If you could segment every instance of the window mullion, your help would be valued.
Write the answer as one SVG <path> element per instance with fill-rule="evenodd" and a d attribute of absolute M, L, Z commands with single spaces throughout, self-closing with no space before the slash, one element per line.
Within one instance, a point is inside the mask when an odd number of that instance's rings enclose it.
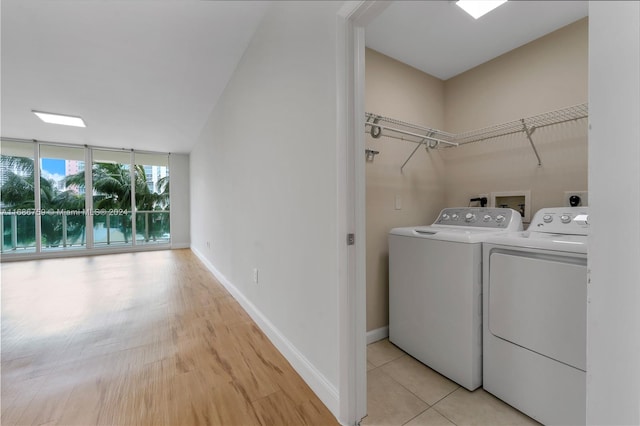
<path fill-rule="evenodd" d="M 39 142 L 34 142 L 34 168 L 33 172 L 34 180 L 34 196 L 35 218 L 35 227 L 36 245 L 35 249 L 36 253 L 40 253 L 42 250 L 42 237 L 41 232 L 42 228 L 41 223 L 41 205 L 40 164 L 41 164 L 40 157 L 40 147 Z"/>
<path fill-rule="evenodd" d="M 85 145 L 85 228 L 85 243 L 87 249 L 94 249 L 94 225 L 93 221 L 94 217 L 93 215 L 94 211 L 93 198 L 93 176 L 92 149 Z"/>
<path fill-rule="evenodd" d="M 131 192 L 131 218 L 132 240 L 132 245 L 135 246 L 136 244 L 136 226 L 137 218 L 135 197 L 136 195 L 135 188 L 136 180 L 135 169 L 134 152 L 135 151 L 131 150 L 130 157 L 130 170 Z"/>

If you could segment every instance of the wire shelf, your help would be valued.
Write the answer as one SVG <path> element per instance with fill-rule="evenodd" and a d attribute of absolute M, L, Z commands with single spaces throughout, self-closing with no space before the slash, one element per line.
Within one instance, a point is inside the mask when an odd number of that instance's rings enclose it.
<path fill-rule="evenodd" d="M 424 145 L 431 148 L 458 146 L 492 139 L 510 135 L 523 133 L 528 140 L 537 158 L 539 166 L 542 162 L 532 139 L 533 133 L 538 129 L 554 125 L 573 122 L 588 118 L 588 104 L 584 103 L 526 118 L 458 134 L 454 134 L 431 128 L 402 121 L 372 113 L 366 113 L 365 132 L 370 133 L 373 138 L 387 137 L 419 144 L 402 166 L 401 171 L 420 146 Z"/>
<path fill-rule="evenodd" d="M 415 143 L 422 144 L 431 142 L 430 146 L 433 148 L 440 143 L 451 145 L 457 145 L 453 141 L 455 135 L 440 130 L 405 122 L 391 118 L 371 113 L 366 113 L 365 131 L 371 134 L 372 138 L 378 138 L 382 136 L 389 137 Z"/>
<path fill-rule="evenodd" d="M 554 125 L 580 120 L 588 117 L 588 103 L 568 107 L 558 110 L 541 114 L 531 117 L 489 127 L 458 134 L 454 135 L 454 141 L 461 145 L 519 133 L 526 132 L 525 128 L 528 129 L 530 136 L 537 129 Z"/>

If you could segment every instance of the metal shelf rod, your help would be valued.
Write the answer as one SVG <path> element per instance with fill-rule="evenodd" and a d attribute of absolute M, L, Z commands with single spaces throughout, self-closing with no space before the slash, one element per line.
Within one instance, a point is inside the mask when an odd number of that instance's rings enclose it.
<path fill-rule="evenodd" d="M 442 143 L 453 146 L 458 146 L 458 143 L 448 141 L 432 137 L 411 132 L 391 127 L 382 124 L 376 123 L 367 122 L 364 124 L 373 127 L 377 127 L 384 130 L 388 130 L 392 131 L 406 135 L 416 137 L 422 139 L 421 141 L 409 141 L 418 144 L 423 144 L 425 139 L 433 141 L 438 143 Z"/>

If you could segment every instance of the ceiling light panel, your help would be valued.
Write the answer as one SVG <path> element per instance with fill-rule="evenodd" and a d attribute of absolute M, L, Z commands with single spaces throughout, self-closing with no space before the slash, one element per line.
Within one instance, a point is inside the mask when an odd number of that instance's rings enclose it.
<path fill-rule="evenodd" d="M 72 116 L 60 114 L 42 112 L 33 110 L 32 112 L 37 116 L 43 121 L 47 123 L 79 127 L 86 127 L 85 123 L 81 117 Z"/>
<path fill-rule="evenodd" d="M 456 5 L 460 7 L 464 10 L 475 19 L 477 19 L 494 9 L 503 4 L 507 2 L 507 0 L 457 0 Z"/>

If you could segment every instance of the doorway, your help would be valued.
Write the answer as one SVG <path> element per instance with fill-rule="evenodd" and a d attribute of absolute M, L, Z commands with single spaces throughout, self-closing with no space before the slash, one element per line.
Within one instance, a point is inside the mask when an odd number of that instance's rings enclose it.
<path fill-rule="evenodd" d="M 533 210 L 548 205 L 560 205 L 563 194 L 544 195 L 546 185 L 557 180 L 552 173 L 547 173 L 548 167 L 564 167 L 552 164 L 555 157 L 573 158 L 577 161 L 564 168 L 576 171 L 576 175 L 566 181 L 567 190 L 586 189 L 587 181 L 586 162 L 586 127 L 577 134 L 567 135 L 574 141 L 568 151 L 580 151 L 580 156 L 572 156 L 552 144 L 554 136 L 538 134 L 550 139 L 544 156 L 549 160 L 541 172 L 526 140 L 513 138 L 490 145 L 472 144 L 463 151 L 422 149 L 410 159 L 405 170 L 399 171 L 414 146 L 400 141 L 390 141 L 361 132 L 354 133 L 354 157 L 356 216 L 354 228 L 365 248 L 359 246 L 357 257 L 358 280 L 367 280 L 356 285 L 366 307 L 367 342 L 386 337 L 386 285 L 386 235 L 390 227 L 432 223 L 440 209 L 449 206 L 466 206 L 472 196 L 495 191 L 533 190 L 534 200 Z M 354 125 L 359 131 L 365 124 L 359 119 L 366 112 L 380 113 L 403 121 L 459 132 L 511 120 L 510 114 L 525 116 L 586 101 L 586 54 L 583 75 L 574 79 L 584 86 L 583 99 L 573 102 L 570 98 L 556 99 L 556 105 L 547 106 L 534 95 L 524 96 L 518 104 L 521 111 L 514 111 L 512 99 L 506 99 L 502 105 L 480 108 L 480 97 L 457 117 L 449 110 L 426 105 L 421 115 L 401 100 L 392 102 L 391 96 L 399 95 L 388 91 L 380 96 L 378 111 L 370 111 L 369 75 L 365 65 L 374 61 L 392 63 L 398 68 L 413 68 L 378 51 L 366 52 L 365 33 L 374 19 L 394 7 L 394 3 L 381 6 L 367 17 L 367 23 L 354 19 L 354 49 L 358 49 L 354 66 L 354 90 L 356 94 Z M 378 192 L 379 199 L 373 200 L 369 186 L 371 174 L 382 185 L 389 183 L 382 174 L 370 173 L 376 166 L 394 173 L 400 185 L 394 188 L 385 188 L 386 193 Z M 452 102 L 463 106 L 466 94 L 445 81 L 439 90 L 456 92 Z M 498 171 L 487 182 L 473 177 L 485 173 L 486 168 L 480 165 L 489 157 L 494 163 L 491 168 Z M 517 175 L 515 180 L 509 178 L 510 185 L 496 185 L 504 171 Z M 371 211 L 378 217 L 387 215 L 394 220 L 373 222 L 368 216 Z M 529 188 L 530 182 L 535 179 L 542 182 L 541 187 Z M 376 152 L 368 162 L 363 156 L 366 150 Z M 372 306 L 377 310 L 371 316 L 370 311 Z M 396 102 L 395 111 L 388 106 Z M 580 30 L 586 35 L 586 24 Z M 483 113 L 469 114 L 474 109 Z M 397 78 L 405 84 L 407 78 Z M 445 95 L 440 92 L 440 104 Z M 372 12 L 369 4 L 365 12 Z M 518 175 L 525 168 L 526 175 Z M 586 39 L 582 49 L 587 50 Z M 430 81 L 436 87 L 438 82 Z M 514 151 L 517 162 L 513 161 Z"/>

